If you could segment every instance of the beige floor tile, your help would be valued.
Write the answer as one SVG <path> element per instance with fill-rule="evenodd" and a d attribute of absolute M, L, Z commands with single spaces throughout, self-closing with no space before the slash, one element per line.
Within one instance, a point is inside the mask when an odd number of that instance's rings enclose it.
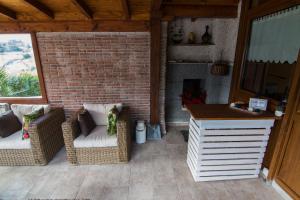
<path fill-rule="evenodd" d="M 181 200 L 181 199 L 178 188 L 176 184 L 172 184 L 167 185 L 158 185 L 154 186 L 154 200 Z"/>
<path fill-rule="evenodd" d="M 81 186 L 77 194 L 76 198 L 79 199 L 85 199 L 96 200 L 101 199 L 103 191 L 103 189 L 102 185 L 99 180 L 95 179 L 88 178 L 86 177 Z"/>
<path fill-rule="evenodd" d="M 154 193 L 154 189 L 153 184 L 132 184 L 134 185 L 130 185 L 129 190 L 129 200 L 152 200 L 153 198 Z"/>
<path fill-rule="evenodd" d="M 102 193 L 101 200 L 126 200 L 128 199 L 129 187 L 105 187 L 102 189 Z"/>
<path fill-rule="evenodd" d="M 74 199 L 76 196 L 84 180 L 86 175 L 87 175 L 88 171 L 86 171 L 81 168 L 77 168 L 60 175 L 62 175 L 62 177 L 59 182 L 61 183 L 56 186 L 53 193 L 52 192 L 51 198 L 56 199 L 60 198 L 65 199 Z"/>
<path fill-rule="evenodd" d="M 137 184 L 152 184 L 154 180 L 154 172 L 155 174 L 153 167 L 152 158 L 149 159 L 151 160 L 141 160 L 137 162 L 131 162 L 130 165 L 131 166 L 130 171 L 130 185 Z"/>
<path fill-rule="evenodd" d="M 28 199 L 71 198 L 98 200 L 162 200 L 273 200 L 278 200 L 282 199 L 275 191 L 272 187 L 266 184 L 260 179 L 235 180 L 225 181 L 203 182 L 195 182 L 186 163 L 186 155 L 187 143 L 185 143 L 180 132 L 184 127 L 178 128 L 170 128 L 171 132 L 161 141 L 151 141 L 141 145 L 133 144 L 132 160 L 127 164 L 101 165 L 84 165 L 78 166 L 70 165 L 66 159 L 65 149 L 62 149 L 50 163 L 46 166 L 10 167 L 0 167 L 0 199 L 9 200 Z"/>

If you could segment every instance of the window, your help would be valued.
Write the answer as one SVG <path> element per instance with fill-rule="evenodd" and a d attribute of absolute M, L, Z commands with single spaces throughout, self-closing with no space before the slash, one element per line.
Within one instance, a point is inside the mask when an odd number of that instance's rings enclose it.
<path fill-rule="evenodd" d="M 36 100 L 44 103 L 46 98 L 40 64 L 36 43 L 36 39 L 34 34 L 0 34 L 0 100 L 6 100 L 6 102 L 14 102 L 15 99 L 19 102 L 22 102 L 22 99 L 29 102 Z"/>
<path fill-rule="evenodd" d="M 241 84 L 241 88 L 261 96 L 267 97 L 279 101 L 287 100 L 290 86 L 297 60 L 300 46 L 300 37 L 299 39 L 300 29 L 299 23 L 300 17 L 300 6 L 296 6 L 272 14 L 255 19 L 252 22 L 249 45 L 246 58 L 244 63 L 243 74 Z"/>

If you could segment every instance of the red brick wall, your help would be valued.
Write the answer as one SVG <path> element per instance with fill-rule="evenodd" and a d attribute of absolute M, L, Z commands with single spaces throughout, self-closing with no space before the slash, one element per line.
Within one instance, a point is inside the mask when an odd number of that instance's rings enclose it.
<path fill-rule="evenodd" d="M 131 112 L 133 119 L 140 119 L 149 120 L 150 112 L 150 37 L 149 33 L 38 33 L 37 36 L 46 88 L 49 103 L 54 106 L 63 105 L 66 111 L 67 115 L 72 111 L 78 109 L 84 102 L 97 103 L 114 103 L 121 102 L 130 107 Z"/>

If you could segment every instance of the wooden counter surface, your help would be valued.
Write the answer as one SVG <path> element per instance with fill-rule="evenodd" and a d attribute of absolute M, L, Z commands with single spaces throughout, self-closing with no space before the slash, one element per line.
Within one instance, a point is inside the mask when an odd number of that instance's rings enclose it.
<path fill-rule="evenodd" d="M 199 120 L 246 120 L 267 119 L 276 119 L 276 117 L 273 113 L 269 112 L 268 111 L 260 114 L 253 114 L 237 110 L 230 108 L 228 104 L 197 104 L 193 105 L 190 105 L 186 106 L 187 109 L 194 119 Z"/>

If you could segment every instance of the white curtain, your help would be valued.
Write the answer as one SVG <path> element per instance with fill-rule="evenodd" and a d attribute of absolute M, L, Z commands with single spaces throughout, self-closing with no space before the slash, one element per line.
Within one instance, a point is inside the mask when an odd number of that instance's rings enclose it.
<path fill-rule="evenodd" d="M 253 21 L 252 26 L 251 36 L 249 49 L 248 56 L 249 61 L 278 62 L 282 63 L 286 61 L 291 64 L 297 61 L 298 54 L 300 47 L 300 6 L 297 6 L 257 19 Z"/>

